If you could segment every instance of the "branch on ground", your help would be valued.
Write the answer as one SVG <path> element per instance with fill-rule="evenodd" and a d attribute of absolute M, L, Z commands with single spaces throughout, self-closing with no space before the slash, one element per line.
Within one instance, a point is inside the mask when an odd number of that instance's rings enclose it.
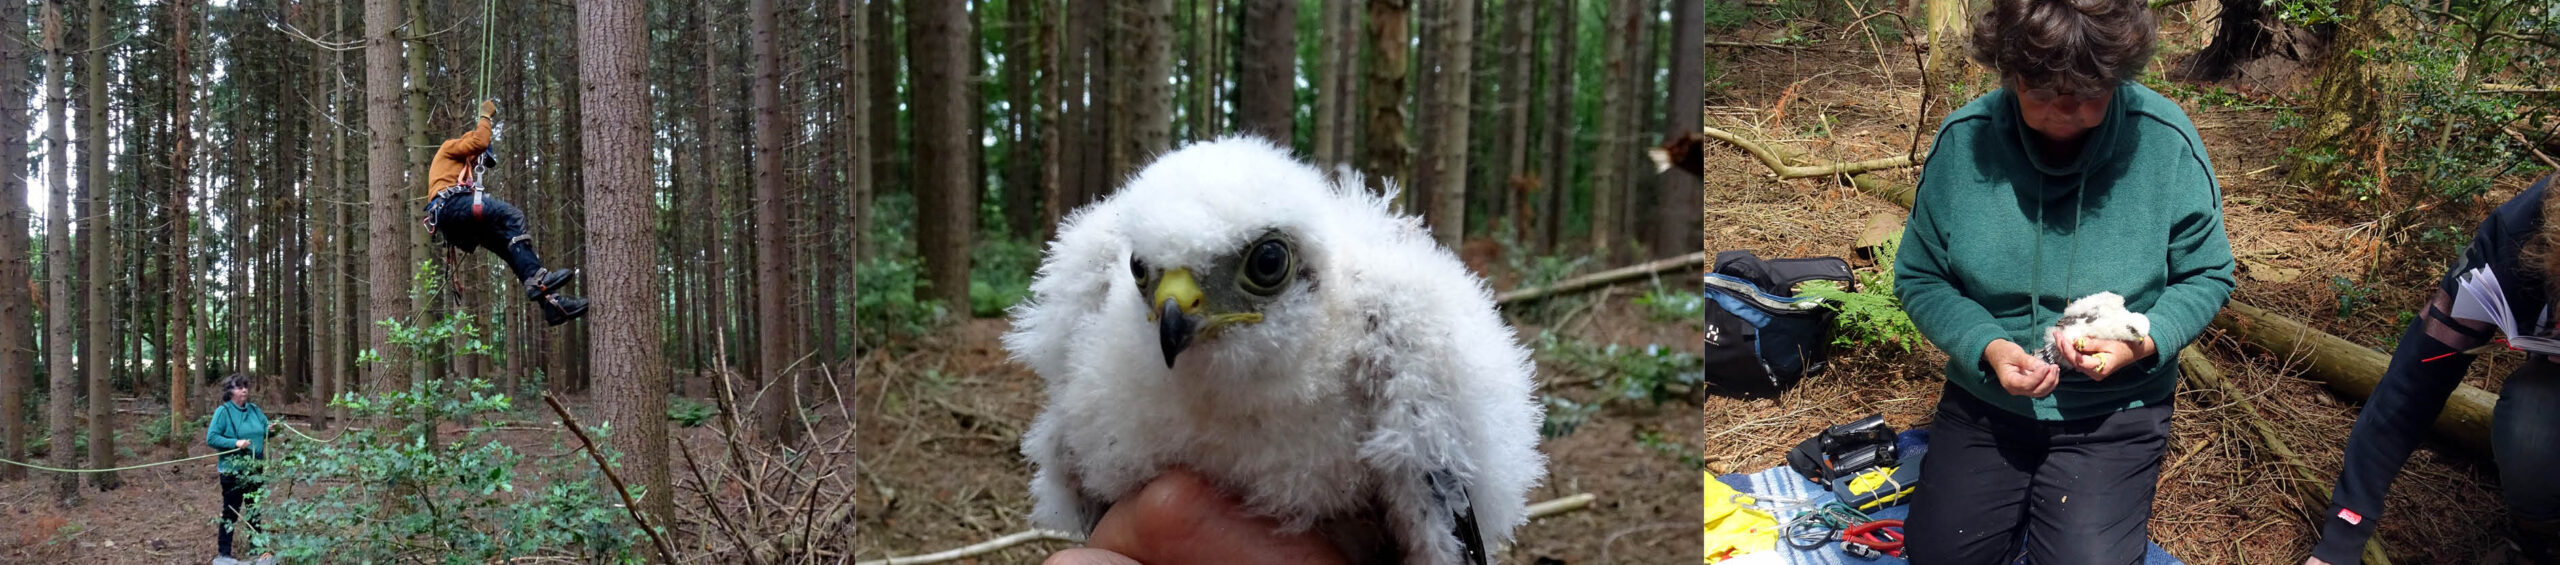
<path fill-rule="evenodd" d="M 1700 269 L 1705 265 L 1707 257 L 1704 250 L 1680 257 L 1658 260 L 1572 278 L 1545 286 L 1517 289 L 1503 293 L 1496 297 L 1497 306 L 1539 300 L 1558 295 L 1582 292 L 1639 279 L 1643 279 L 1666 272 L 1687 269 Z"/>
<path fill-rule="evenodd" d="M 1732 133 L 1713 127 L 1704 127 L 1703 131 L 1709 137 L 1743 149 L 1769 168 L 1781 179 L 1790 179 L 1833 176 L 1838 175 L 1854 175 L 1867 172 L 1916 166 L 1920 163 L 1911 155 L 1907 155 L 1845 163 L 1822 163 L 1806 166 L 1789 165 L 1787 157 L 1760 143 L 1744 139 Z"/>

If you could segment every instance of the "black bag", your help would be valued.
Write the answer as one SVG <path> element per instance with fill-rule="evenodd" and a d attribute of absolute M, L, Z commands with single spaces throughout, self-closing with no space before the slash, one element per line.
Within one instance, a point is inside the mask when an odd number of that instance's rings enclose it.
<path fill-rule="evenodd" d="M 1820 373 L 1827 365 L 1835 312 L 1815 298 L 1793 296 L 1793 285 L 1810 280 L 1828 280 L 1840 283 L 1844 290 L 1855 290 L 1847 262 L 1835 257 L 1763 260 L 1746 251 L 1728 251 L 1717 254 L 1714 271 L 1705 277 L 1706 316 L 1705 365 L 1709 393 L 1744 398 L 1776 396 L 1805 377 Z"/>

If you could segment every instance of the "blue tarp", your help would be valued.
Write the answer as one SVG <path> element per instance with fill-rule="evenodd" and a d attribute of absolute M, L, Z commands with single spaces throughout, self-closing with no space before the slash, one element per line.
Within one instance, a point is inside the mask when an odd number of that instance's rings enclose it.
<path fill-rule="evenodd" d="M 1720 476 L 1716 479 L 1742 493 L 1794 499 L 1809 499 L 1815 504 L 1837 500 L 1827 489 L 1807 479 L 1787 466 L 1781 465 L 1775 468 L 1747 474 L 1739 473 Z M 1786 565 L 1908 565 L 1905 559 L 1888 556 L 1867 561 L 1841 551 L 1837 543 L 1831 543 L 1814 550 L 1799 550 L 1789 545 L 1782 539 L 1775 550 Z M 1925 452 L 1928 434 L 1926 430 L 1915 429 L 1903 432 L 1897 439 L 1905 458 L 1916 457 Z M 2145 565 L 2182 565 L 2181 561 L 2170 555 L 2155 542 L 2148 546 L 2144 559 Z M 1874 519 L 1905 519 L 1909 513 L 1909 505 L 1898 505 L 1869 514 Z M 2015 562 L 2021 565 L 2028 563 L 2022 554 Z M 1921 477 L 1923 489 L 1930 478 Z M 1777 517 L 1783 521 L 1792 515 L 1783 515 Z"/>

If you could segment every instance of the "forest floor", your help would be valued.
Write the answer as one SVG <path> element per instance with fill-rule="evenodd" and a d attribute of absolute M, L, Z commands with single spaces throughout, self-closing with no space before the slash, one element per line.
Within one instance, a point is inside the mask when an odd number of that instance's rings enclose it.
<path fill-rule="evenodd" d="M 1021 436 L 1044 399 L 1037 375 L 1008 359 L 997 338 L 1010 326 L 1004 319 L 976 319 L 953 324 L 919 338 L 878 347 L 860 362 L 856 443 L 862 454 L 866 506 L 859 508 L 857 554 L 860 560 L 919 554 L 954 548 L 1029 529 L 1031 465 L 1018 454 Z M 1698 506 L 1695 402 L 1677 400 L 1655 406 L 1643 401 L 1609 401 L 1574 433 L 1540 443 L 1549 460 L 1546 482 L 1528 495 L 1532 502 L 1585 493 L 1598 497 L 1589 508 L 1532 522 L 1517 530 L 1518 539 L 1502 563 L 1695 563 L 1699 549 L 1694 533 Z M 1631 299 L 1643 286 L 1629 285 L 1546 304 L 1544 315 L 1559 315 L 1559 334 L 1600 344 L 1659 344 L 1695 355 L 1702 346 L 1703 330 L 1697 324 L 1656 322 Z M 1542 391 L 1584 403 L 1604 402 L 1589 370 L 1538 357 Z M 1030 563 L 1072 544 L 1040 541 L 979 558 L 985 563 Z M 1514 319 L 1523 344 L 1532 345 L 1542 327 Z M 1668 276 L 1663 283 L 1682 290 L 1685 276 Z M 1494 288 L 1509 288 L 1497 274 Z"/>
<path fill-rule="evenodd" d="M 2372 244 L 2366 222 L 2375 212 L 2338 203 L 2335 190 L 2286 184 L 2281 158 L 2298 131 L 2274 126 L 2280 108 L 2307 86 L 2309 75 L 2251 77 L 2245 86 L 2148 82 L 2182 104 L 2202 135 L 2225 193 L 2226 230 L 2241 266 L 2234 300 L 2263 308 L 2359 343 L 2380 348 L 2404 328 L 2401 316 L 2421 301 L 2488 209 L 2521 191 L 2531 178 L 2505 178 L 2472 205 L 2439 207 L 2417 221 L 2425 236 L 2397 249 Z M 2172 433 L 2150 525 L 2153 539 L 2189 563 L 2299 563 L 2316 540 L 2315 513 L 2288 492 L 2283 470 L 2263 457 L 2245 419 L 2269 423 L 2325 482 L 2309 487 L 2325 494 L 2334 480 L 2358 405 L 2333 394 L 2295 366 L 2210 331 L 2198 341 L 2259 412 L 2243 415 L 2228 397 L 2187 384 L 2176 396 Z M 1884 41 L 1877 50 L 1860 34 L 1803 49 L 1710 47 L 1710 76 L 1708 125 L 1844 162 L 1902 155 L 1911 144 L 1922 96 L 1913 50 Z M 1785 449 L 1825 427 L 1879 412 L 1898 430 L 1927 425 L 1942 386 L 1943 354 L 1923 341 L 1907 352 L 1890 346 L 1842 350 L 1830 370 L 1774 400 L 1709 399 L 1705 404 L 1708 469 L 1719 474 L 1781 466 Z M 1774 180 L 1763 165 L 1741 151 L 1711 141 L 1707 155 L 1706 248 L 1714 250 L 1755 249 L 1764 257 L 1853 256 L 1852 247 L 1870 220 L 1882 218 L 1900 225 L 1903 209 L 1824 179 Z M 2501 542 L 2505 521 L 2489 456 L 2431 439 L 2414 455 L 2392 488 L 2380 536 L 2394 559 L 2417 563 L 2470 563 Z M 2202 26 L 2178 11 L 2163 15 L 2165 44 L 2152 69 L 2165 70 L 2204 42 Z M 2466 382 L 2493 392 L 2520 357 L 2504 351 L 2483 357 Z M 1801 30 L 1766 22 L 1744 26 L 1739 41 L 1770 42 Z M 1966 100 L 1944 100 L 1933 100 L 1920 151 L 1939 118 Z M 1907 168 L 1874 175 L 1900 187 L 1915 183 L 1919 169 Z"/>
<path fill-rule="evenodd" d="M 0 561 L 124 564 L 203 564 L 215 556 L 214 534 L 221 501 L 213 460 L 207 459 L 122 472 L 123 487 L 102 493 L 84 484 L 82 505 L 66 510 L 53 505 L 50 473 L 34 472 L 31 479 L 0 482 Z M 571 449 L 578 442 L 556 425 L 556 417 L 538 402 L 517 402 L 515 412 L 492 417 L 503 422 L 493 437 L 527 456 L 518 467 L 517 492 L 536 493 L 549 481 L 529 476 L 529 467 L 537 457 L 573 457 L 581 467 L 589 464 L 585 452 Z M 119 434 L 124 465 L 209 454 L 199 430 L 180 439 L 178 450 L 142 442 L 135 431 Z M 719 453 L 704 447 L 721 445 L 724 437 L 712 426 L 685 428 L 669 424 L 670 454 L 680 443 L 693 445 L 697 454 Z M 136 430 L 147 421 L 163 421 L 158 402 L 143 406 L 127 401 L 117 413 L 119 429 Z M 669 540 L 682 557 L 705 544 L 691 532 L 705 531 L 707 525 L 686 519 Z M 699 490 L 680 456 L 671 461 L 681 507 L 693 504 Z M 581 394 L 561 400 L 574 416 L 593 425 L 595 405 Z M 310 403 L 261 405 L 271 415 L 312 413 Z M 247 545 L 247 533 L 235 533 L 235 554 L 245 559 L 264 551 Z M 270 440 L 270 454 L 310 443 L 288 436 Z M 465 426 L 449 422 L 440 428 L 446 437 L 460 437 Z M 819 428 L 825 438 L 842 431 L 840 423 Z M 309 430 L 314 437 L 333 438 L 339 430 Z M 296 415 L 285 419 L 307 427 L 308 421 Z M 817 409 L 823 414 L 837 413 L 832 405 Z"/>

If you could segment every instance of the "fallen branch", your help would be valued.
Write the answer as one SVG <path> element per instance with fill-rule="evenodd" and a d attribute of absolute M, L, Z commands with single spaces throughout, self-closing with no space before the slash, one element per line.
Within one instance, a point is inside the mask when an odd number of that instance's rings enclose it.
<path fill-rule="evenodd" d="M 2241 413 L 2243 421 L 2258 435 L 2265 452 L 2272 453 L 2280 465 L 2289 470 L 2293 480 L 2286 482 L 2305 503 L 2305 507 L 2313 509 L 2308 517 L 2316 531 L 2322 513 L 2331 503 L 2327 492 L 2318 490 L 2317 486 L 2322 485 L 2315 470 L 2298 455 L 2257 413 L 2248 396 L 2239 392 L 2197 347 L 2191 345 L 2178 352 L 2181 373 L 2188 381 L 2201 384 L 2219 392 Z M 2369 537 L 2362 550 L 2362 562 L 2371 565 L 2388 565 L 2390 561 L 2379 537 Z"/>
<path fill-rule="evenodd" d="M 668 542 L 652 527 L 641 513 L 636 501 L 631 497 L 625 484 L 614 472 L 596 449 L 591 439 L 576 420 L 557 400 L 554 396 L 546 392 L 543 396 L 544 401 L 558 414 L 562 422 L 582 444 L 587 452 L 613 486 L 616 493 L 621 496 L 627 511 L 654 543 L 664 562 L 672 564 L 676 562 Z"/>
<path fill-rule="evenodd" d="M 855 565 L 912 565 L 955 561 L 995 552 L 1019 545 L 1042 541 L 1082 542 L 1082 538 L 1066 532 L 1043 529 L 1030 529 L 964 547 L 925 555 L 894 557 L 879 560 L 859 561 Z M 1596 495 L 1583 493 L 1537 503 L 1528 507 L 1528 518 L 1532 521 L 1558 514 L 1586 508 L 1596 500 Z"/>
<path fill-rule="evenodd" d="M 1717 41 L 1712 40 L 1704 42 L 1706 46 L 1713 47 L 1748 48 L 1759 48 L 1798 51 L 1832 51 L 1801 45 L 1790 45 L 1769 43 L 1747 42 Z"/>
<path fill-rule="evenodd" d="M 1786 161 L 1794 155 L 1783 156 L 1776 151 L 1759 143 L 1743 139 L 1729 132 L 1713 127 L 1703 127 L 1703 131 L 1707 136 L 1745 150 L 1769 168 L 1781 179 L 1788 179 L 1850 175 L 1874 171 L 1916 166 L 1920 163 L 1910 154 L 1899 156 L 1845 163 L 1826 163 L 1807 166 L 1788 165 Z"/>
<path fill-rule="evenodd" d="M 1018 545 L 1041 541 L 1081 542 L 1080 538 L 1066 532 L 1043 529 L 1033 529 L 1007 535 L 965 547 L 924 555 L 886 558 L 882 560 L 860 561 L 855 565 L 907 565 L 948 562 L 990 553 Z"/>
<path fill-rule="evenodd" d="M 1706 265 L 1707 256 L 1704 250 L 1687 255 L 1618 268 L 1573 278 L 1540 287 L 1522 288 L 1502 293 L 1496 297 L 1497 304 L 1502 305 L 1539 300 L 1556 295 L 1580 292 L 1683 269 L 1700 270 Z"/>

